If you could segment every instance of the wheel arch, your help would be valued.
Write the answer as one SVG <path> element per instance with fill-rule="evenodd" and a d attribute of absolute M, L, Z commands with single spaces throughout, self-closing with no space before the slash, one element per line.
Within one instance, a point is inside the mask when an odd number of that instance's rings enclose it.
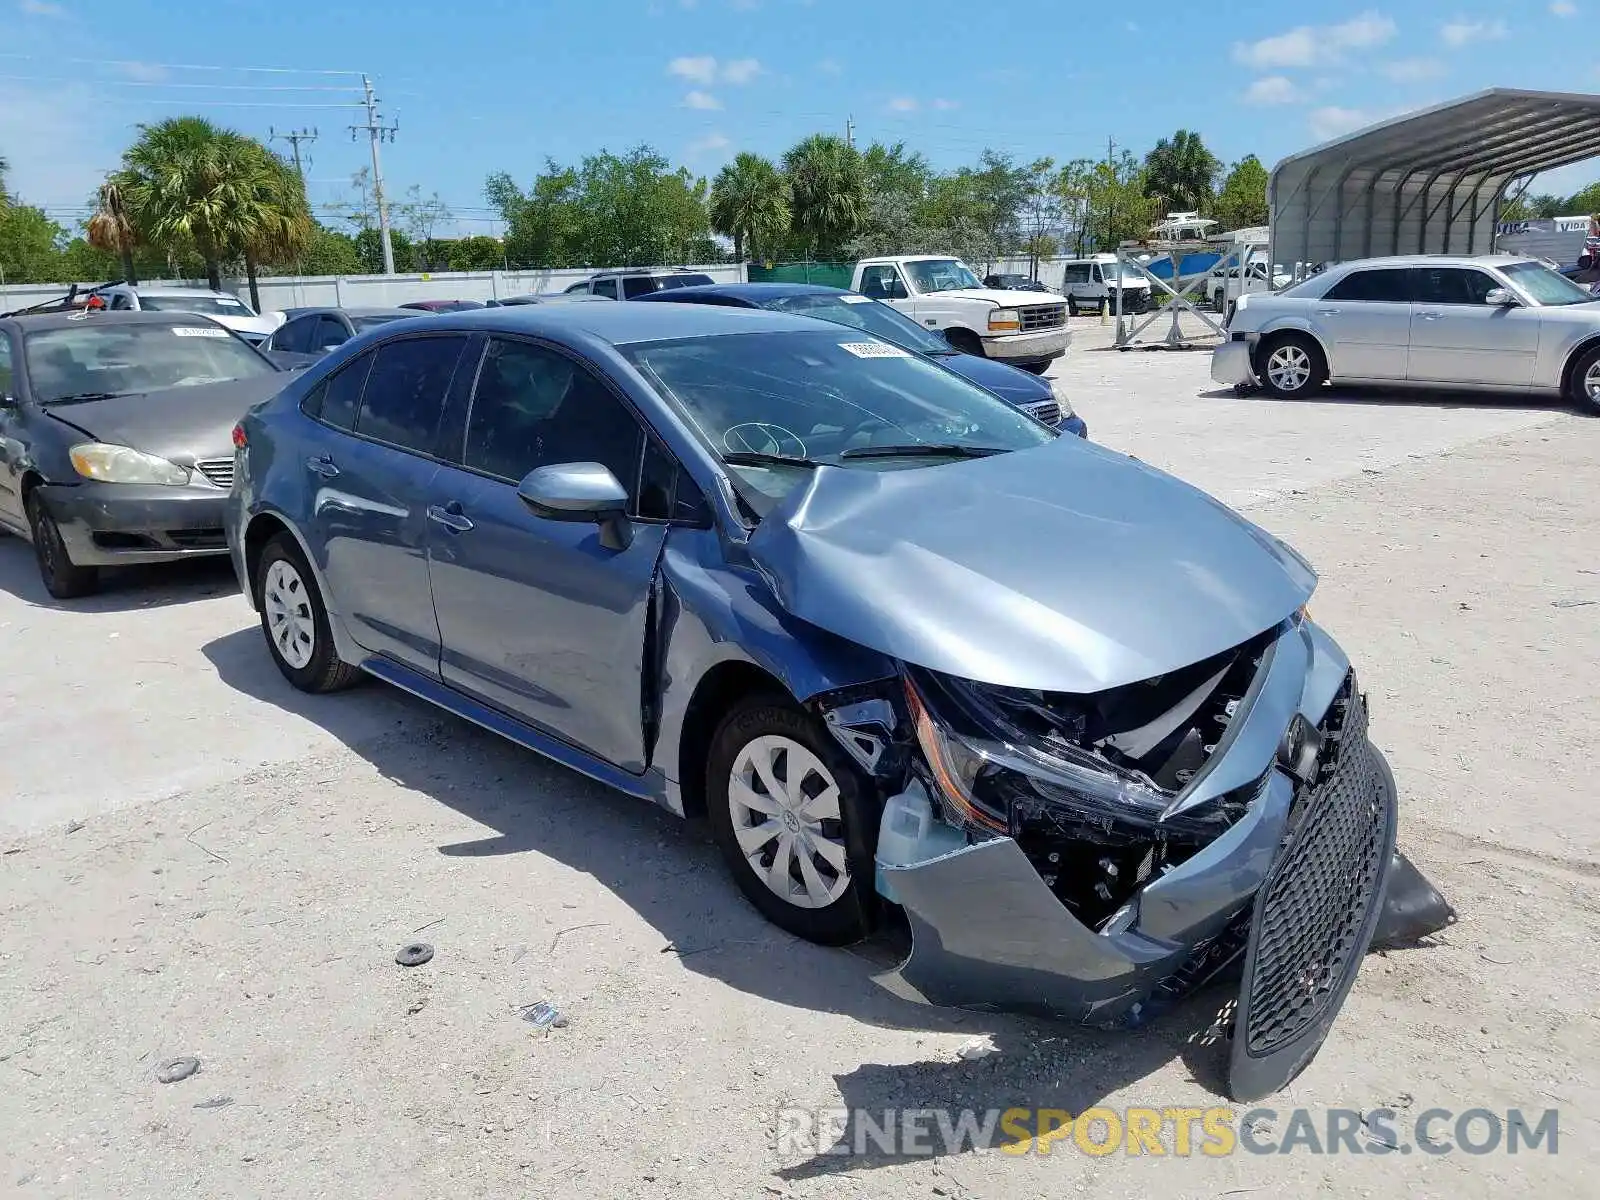
<path fill-rule="evenodd" d="M 1301 336 L 1312 342 L 1317 352 L 1321 357 L 1324 369 L 1331 377 L 1333 364 L 1327 345 L 1321 337 L 1307 325 L 1299 322 L 1274 324 L 1259 333 L 1252 356 L 1254 366 L 1259 376 L 1261 364 L 1261 355 L 1264 348 L 1287 336 Z"/>
<path fill-rule="evenodd" d="M 1568 351 L 1562 367 L 1560 379 L 1560 390 L 1562 397 L 1570 396 L 1574 372 L 1579 361 L 1586 353 L 1600 346 L 1600 333 L 1595 333 L 1584 338 Z"/>
<path fill-rule="evenodd" d="M 964 325 L 955 324 L 944 327 L 941 331 L 953 347 L 966 353 L 984 356 L 981 336 L 969 327 Z"/>
<path fill-rule="evenodd" d="M 730 658 L 717 663 L 702 675 L 686 707 L 678 741 L 678 782 L 685 816 L 704 816 L 706 812 L 705 792 L 707 759 L 715 733 L 724 716 L 739 701 L 751 695 L 770 693 L 791 696 L 790 691 L 778 677 L 755 663 L 743 658 Z"/>

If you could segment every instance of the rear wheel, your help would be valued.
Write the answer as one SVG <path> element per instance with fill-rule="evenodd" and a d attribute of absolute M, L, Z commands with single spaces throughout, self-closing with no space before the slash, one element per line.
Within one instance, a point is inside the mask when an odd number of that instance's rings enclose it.
<path fill-rule="evenodd" d="M 333 692 L 350 686 L 360 678 L 359 670 L 337 658 L 325 605 L 300 547 L 289 534 L 280 532 L 267 542 L 258 564 L 255 584 L 262 629 L 274 661 L 285 678 L 298 689 L 312 693 Z"/>
<path fill-rule="evenodd" d="M 72 562 L 57 525 L 41 496 L 36 491 L 29 494 L 25 503 L 38 570 L 48 593 L 55 599 L 75 599 L 96 591 L 99 585 L 99 573 L 96 568 L 76 565 Z"/>
<path fill-rule="evenodd" d="M 786 698 L 774 694 L 749 697 L 727 713 L 712 742 L 707 765 L 707 810 L 714 834 L 738 886 L 757 909 L 776 925 L 806 940 L 829 945 L 848 944 L 869 934 L 876 909 L 873 853 L 877 815 L 871 786 L 819 723 Z"/>
<path fill-rule="evenodd" d="M 1584 352 L 1576 361 L 1571 372 L 1568 389 L 1569 398 L 1580 411 L 1592 416 L 1600 416 L 1600 346 L 1595 346 Z"/>
<path fill-rule="evenodd" d="M 1258 375 L 1265 390 L 1277 398 L 1299 398 L 1315 391 L 1327 380 L 1326 366 L 1319 346 L 1307 334 L 1291 333 L 1268 339 L 1258 351 Z"/>

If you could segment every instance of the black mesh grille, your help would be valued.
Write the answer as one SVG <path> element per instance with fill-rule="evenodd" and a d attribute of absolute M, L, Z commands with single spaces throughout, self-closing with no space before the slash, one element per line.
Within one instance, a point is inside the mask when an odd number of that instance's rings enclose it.
<path fill-rule="evenodd" d="M 1026 413 L 1045 424 L 1053 427 L 1061 422 L 1062 416 L 1059 403 L 1053 400 L 1048 400 L 1021 406 Z"/>
<path fill-rule="evenodd" d="M 1367 947 L 1360 943 L 1383 869 L 1390 807 L 1394 802 L 1367 736 L 1367 714 L 1363 700 L 1349 679 L 1323 730 L 1326 746 L 1323 773 L 1316 786 L 1302 788 L 1296 798 L 1288 844 L 1266 885 L 1259 909 L 1260 926 L 1248 996 L 1246 1037 L 1249 1054 L 1263 1057 L 1304 1031 L 1332 1004 L 1338 1004 Z"/>

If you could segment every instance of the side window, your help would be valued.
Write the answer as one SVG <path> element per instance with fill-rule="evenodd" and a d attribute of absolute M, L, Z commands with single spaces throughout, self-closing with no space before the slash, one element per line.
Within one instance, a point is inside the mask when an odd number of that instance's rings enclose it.
<path fill-rule="evenodd" d="M 290 352 L 303 352 L 305 348 L 306 336 L 315 318 L 301 318 L 287 323 L 276 331 L 271 338 L 271 344 L 274 349 Z"/>
<path fill-rule="evenodd" d="M 889 263 L 865 268 L 862 275 L 861 293 L 871 298 L 880 300 L 906 298 L 908 294 L 896 268 Z"/>
<path fill-rule="evenodd" d="M 1089 279 L 1089 269 L 1087 264 L 1076 264 L 1065 267 L 1064 283 L 1087 283 Z"/>
<path fill-rule="evenodd" d="M 342 322 L 336 316 L 324 314 L 316 318 L 316 322 L 310 343 L 307 348 L 311 352 L 339 346 L 349 339 L 349 334 Z"/>
<path fill-rule="evenodd" d="M 1483 272 L 1468 268 L 1444 267 L 1414 268 L 1415 301 L 1419 303 L 1451 305 L 1485 305 L 1488 291 L 1497 286 L 1494 280 Z"/>
<path fill-rule="evenodd" d="M 659 291 L 658 281 L 648 276 L 630 276 L 623 279 L 623 292 L 624 298 L 629 299 Z"/>
<path fill-rule="evenodd" d="M 132 308 L 132 302 L 129 296 L 124 293 L 117 293 L 112 298 L 110 306 L 111 310 L 128 310 Z"/>
<path fill-rule="evenodd" d="M 636 516 L 642 519 L 683 521 L 699 525 L 710 524 L 710 510 L 698 488 L 669 451 L 647 435 L 645 441 L 640 472 Z"/>
<path fill-rule="evenodd" d="M 13 374 L 10 343 L 7 334 L 0 330 L 0 396 L 16 396 L 13 387 Z"/>
<path fill-rule="evenodd" d="M 637 502 L 642 430 L 634 415 L 591 372 L 552 350 L 522 342 L 494 339 L 488 345 L 470 406 L 462 463 L 467 467 L 515 484 L 536 467 L 573 462 L 598 462 L 609 468 Z M 651 503 L 658 506 L 669 502 L 658 494 Z"/>
<path fill-rule="evenodd" d="M 1337 301 L 1392 302 L 1404 303 L 1410 300 L 1409 271 L 1391 268 L 1357 271 L 1340 280 L 1324 295 L 1323 299 Z"/>
<path fill-rule="evenodd" d="M 1094 283 L 1103 283 L 1100 265 L 1097 263 L 1090 266 L 1090 281 Z"/>
<path fill-rule="evenodd" d="M 565 294 L 587 293 L 589 290 L 589 282 L 585 280 L 568 286 L 564 291 Z"/>
<path fill-rule="evenodd" d="M 348 431 L 353 431 L 363 390 L 375 355 L 368 352 L 344 367 L 321 383 L 302 403 L 302 410 L 307 414 L 335 427 Z"/>
<path fill-rule="evenodd" d="M 463 336 L 409 338 L 386 343 L 376 350 L 354 431 L 362 436 L 421 453 L 433 454 L 439 423 L 454 372 L 468 339 Z"/>
<path fill-rule="evenodd" d="M 615 278 L 607 278 L 594 281 L 592 290 L 594 294 L 608 297 L 612 299 L 618 299 L 617 283 Z"/>

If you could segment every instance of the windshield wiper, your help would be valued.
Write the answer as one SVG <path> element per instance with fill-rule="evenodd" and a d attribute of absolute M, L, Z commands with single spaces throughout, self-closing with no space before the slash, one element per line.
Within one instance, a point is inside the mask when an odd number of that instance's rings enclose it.
<path fill-rule="evenodd" d="M 61 404 L 93 401 L 116 397 L 128 394 L 124 392 L 99 391 L 70 394 L 52 399 L 44 402 L 46 407 Z"/>
<path fill-rule="evenodd" d="M 725 463 L 736 466 L 745 465 L 759 466 L 768 465 L 786 465 L 812 467 L 819 465 L 815 460 L 805 457 L 753 451 L 725 452 L 721 457 Z"/>
<path fill-rule="evenodd" d="M 1004 448 L 976 446 L 959 444 L 914 443 L 914 444 L 851 447 L 841 452 L 840 457 L 845 459 L 883 457 L 905 457 L 928 456 L 979 458 L 1010 452 Z"/>

